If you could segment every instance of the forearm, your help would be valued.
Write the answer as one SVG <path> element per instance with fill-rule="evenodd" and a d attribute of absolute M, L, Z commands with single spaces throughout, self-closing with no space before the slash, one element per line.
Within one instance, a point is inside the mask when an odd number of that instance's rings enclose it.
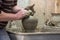
<path fill-rule="evenodd" d="M 14 20 L 18 20 L 22 19 L 26 16 L 26 12 L 28 11 L 24 10 L 21 9 L 21 10 L 16 13 L 17 14 L 9 13 L 1 12 L 0 17 L 0 21 L 5 21 Z"/>
<path fill-rule="evenodd" d="M 0 15 L 0 21 L 5 21 L 14 20 L 18 20 L 18 18 L 16 14 L 8 13 L 4 13 L 3 11 Z"/>

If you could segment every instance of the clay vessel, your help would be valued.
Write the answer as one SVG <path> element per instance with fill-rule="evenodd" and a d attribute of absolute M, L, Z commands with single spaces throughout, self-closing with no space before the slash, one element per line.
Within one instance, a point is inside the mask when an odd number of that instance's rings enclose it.
<path fill-rule="evenodd" d="M 34 3 L 33 5 L 26 8 L 24 9 L 28 10 L 27 9 L 32 11 L 31 14 L 23 19 L 22 20 L 22 24 L 25 31 L 26 32 L 34 32 L 36 28 L 38 23 L 38 19 L 33 16 L 35 12 L 33 8 L 34 7 Z"/>

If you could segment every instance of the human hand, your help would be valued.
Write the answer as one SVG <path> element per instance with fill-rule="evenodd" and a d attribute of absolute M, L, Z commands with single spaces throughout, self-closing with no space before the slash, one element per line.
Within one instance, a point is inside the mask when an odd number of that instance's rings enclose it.
<path fill-rule="evenodd" d="M 20 7 L 16 5 L 17 6 L 14 6 L 12 10 L 13 10 L 14 13 L 16 13 L 22 9 L 21 7 L 20 9 Z"/>
<path fill-rule="evenodd" d="M 23 9 L 21 10 L 18 12 L 17 12 L 15 16 L 19 19 L 23 19 L 25 17 L 30 15 L 30 13 L 26 10 Z"/>
<path fill-rule="evenodd" d="M 21 8 L 17 6 L 16 6 L 14 7 L 13 8 L 13 9 L 16 13 L 16 17 L 19 19 L 21 19 L 25 17 L 29 16 L 31 11 L 27 10 L 26 10 L 23 8 Z"/>

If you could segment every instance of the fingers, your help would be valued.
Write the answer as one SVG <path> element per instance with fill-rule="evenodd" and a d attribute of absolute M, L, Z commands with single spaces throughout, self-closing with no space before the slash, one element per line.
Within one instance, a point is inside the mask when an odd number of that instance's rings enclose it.
<path fill-rule="evenodd" d="M 26 15 L 26 11 L 20 10 L 22 11 L 17 12 L 16 15 L 17 18 L 20 19 L 24 18 Z"/>
<path fill-rule="evenodd" d="M 27 16 L 30 16 L 30 12 L 32 11 L 28 11 L 22 8 L 20 8 L 17 6 L 16 5 L 13 9 L 16 11 L 19 11 L 16 13 L 16 17 L 19 19 L 21 19 Z"/>

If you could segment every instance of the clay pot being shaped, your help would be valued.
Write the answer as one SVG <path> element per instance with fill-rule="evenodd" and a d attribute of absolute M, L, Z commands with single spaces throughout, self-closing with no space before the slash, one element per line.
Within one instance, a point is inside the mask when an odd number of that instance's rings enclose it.
<path fill-rule="evenodd" d="M 32 16 L 29 16 L 29 17 L 23 20 L 22 19 L 22 24 L 25 31 L 26 32 L 34 32 L 37 26 L 38 22 L 38 20 Z"/>
<path fill-rule="evenodd" d="M 34 7 L 34 3 L 33 5 L 26 8 L 27 9 L 32 11 L 31 14 L 23 19 L 22 20 L 22 24 L 25 31 L 26 32 L 34 32 L 36 28 L 38 23 L 38 19 L 33 16 L 35 12 L 33 8 Z"/>

